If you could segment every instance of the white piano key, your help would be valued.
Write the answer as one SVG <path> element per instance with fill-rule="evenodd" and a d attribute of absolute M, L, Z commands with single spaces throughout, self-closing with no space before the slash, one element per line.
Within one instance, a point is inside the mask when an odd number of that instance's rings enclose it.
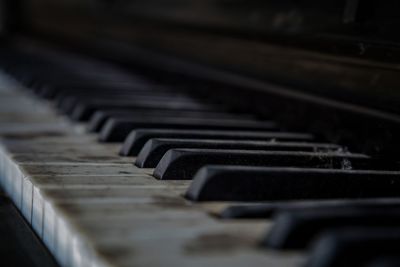
<path fill-rule="evenodd" d="M 119 186 L 142 186 L 142 188 L 151 187 L 156 187 L 181 186 L 185 188 L 189 185 L 189 181 L 173 181 L 173 180 L 166 182 L 157 180 L 153 177 L 149 175 L 141 173 L 137 173 L 130 175 L 103 175 L 99 174 L 87 175 L 29 175 L 29 181 L 35 184 L 36 187 L 47 189 L 61 189 L 65 188 L 69 189 L 86 187 L 87 188 L 102 188 L 110 186 L 118 187 Z"/>
<path fill-rule="evenodd" d="M 127 194 L 132 195 L 136 197 L 143 198 L 142 195 L 146 195 L 149 190 L 149 184 L 143 189 L 143 181 L 152 179 L 149 176 L 143 179 L 139 176 L 137 177 L 131 177 L 131 181 L 139 178 L 138 185 L 128 185 L 133 183 L 128 180 L 124 180 L 130 184 L 126 184 L 120 183 L 115 189 L 115 186 L 104 186 L 100 190 L 98 186 L 94 187 L 88 184 L 83 190 L 81 184 L 79 189 L 75 188 L 72 189 L 62 184 L 61 185 L 53 184 L 53 186 L 46 185 L 42 187 L 38 186 L 41 190 L 40 199 L 38 202 L 42 202 L 43 211 L 37 213 L 36 217 L 43 217 L 43 239 L 45 243 L 54 254 L 62 255 L 63 254 L 57 251 L 60 248 L 66 250 L 63 246 L 58 244 L 57 234 L 57 230 L 59 227 L 56 223 L 57 217 L 54 208 L 54 202 L 66 201 L 68 202 L 71 198 L 76 200 L 75 195 L 85 198 L 86 202 L 88 198 L 94 201 L 99 200 L 104 202 L 104 198 L 115 198 L 113 199 L 127 198 Z M 160 186 L 153 185 L 155 188 L 154 193 L 164 188 L 168 190 L 168 186 Z M 55 193 L 56 197 L 48 196 Z M 51 202 L 42 199 L 51 199 Z M 135 190 L 139 190 L 142 194 L 136 192 Z M 68 176 L 65 177 L 68 181 Z M 60 194 L 61 191 L 64 194 Z M 185 186 L 182 190 L 187 187 Z"/>
<path fill-rule="evenodd" d="M 5 173 L 5 166 L 6 156 L 5 156 L 3 151 L 3 147 L 0 146 L 0 184 L 4 189 Z M 0 141 L 1 143 L 1 138 Z"/>
<path fill-rule="evenodd" d="M 14 166 L 10 158 L 8 156 L 5 165 L 5 185 L 4 189 L 7 194 L 11 196 L 12 188 L 12 180 L 13 182 L 12 170 Z"/>
<path fill-rule="evenodd" d="M 38 236 L 42 238 L 43 226 L 44 203 L 44 201 L 41 194 L 40 189 L 34 187 L 33 190 L 32 211 L 32 226 Z"/>
<path fill-rule="evenodd" d="M 43 241 L 51 252 L 55 254 L 55 248 L 54 244 L 55 240 L 56 224 L 56 215 L 53 208 L 52 203 L 48 202 L 49 201 L 44 201 L 43 223 L 43 230 L 42 235 Z"/>
<path fill-rule="evenodd" d="M 23 180 L 24 178 L 22 172 L 19 171 L 18 166 L 19 165 L 14 164 L 14 167 L 12 171 L 14 179 L 13 178 L 12 185 L 11 198 L 13 199 L 14 203 L 17 207 L 19 209 L 21 209 L 22 205 L 22 190 Z"/>
<path fill-rule="evenodd" d="M 72 266 L 71 261 L 71 256 L 72 236 L 72 232 L 69 228 L 68 224 L 64 219 L 59 216 L 57 216 L 56 221 L 57 229 L 55 239 L 55 256 L 58 260 L 61 266 Z"/>
<path fill-rule="evenodd" d="M 24 177 L 23 181 L 22 190 L 23 191 L 22 196 L 22 201 L 21 211 L 23 215 L 28 222 L 28 223 L 32 223 L 32 214 L 33 194 L 33 186 L 30 178 L 28 177 Z"/>
<path fill-rule="evenodd" d="M 76 235 L 77 236 L 73 236 L 72 240 L 71 255 L 71 264 L 72 266 L 81 267 L 85 266 L 84 263 L 84 259 L 86 258 L 84 255 L 85 249 L 83 243 L 80 239 L 82 239 L 80 237 Z"/>
<path fill-rule="evenodd" d="M 74 176 L 79 175 L 85 176 L 86 175 L 99 175 L 103 176 L 110 175 L 121 176 L 132 175 L 141 173 L 140 169 L 136 168 L 133 164 L 117 163 L 113 163 L 101 164 L 97 163 L 89 164 L 63 163 L 64 164 L 56 163 L 55 164 L 49 163 L 43 163 L 41 164 L 22 164 L 19 166 L 21 170 L 24 174 L 35 175 L 52 175 L 56 174 L 61 175 L 70 175 Z"/>
<path fill-rule="evenodd" d="M 9 153 L 14 154 L 33 155 L 33 154 L 46 156 L 49 155 L 54 155 L 58 153 L 61 155 L 64 153 L 74 154 L 82 157 L 88 154 L 88 157 L 98 153 L 101 155 L 114 155 L 114 156 L 118 153 L 119 147 L 115 145 L 100 146 L 96 144 L 89 144 L 73 143 L 67 144 L 63 143 L 59 144 L 55 143 L 42 144 L 40 143 L 23 141 L 19 142 L 8 142 L 6 141 L 5 146 Z M 115 158 L 125 159 L 126 158 L 120 157 Z"/>
<path fill-rule="evenodd" d="M 132 164 L 133 162 L 132 158 L 123 158 L 112 156 L 110 152 L 98 151 L 99 152 L 83 153 L 77 155 L 77 153 L 69 153 L 69 152 L 49 154 L 30 154 L 26 153 L 22 154 L 14 154 L 12 157 L 15 162 L 19 164 L 42 164 L 43 162 L 54 164 L 63 164 L 66 162 L 70 163 L 74 163 L 83 165 L 88 163 L 93 164 L 111 163 L 109 164 L 118 163 L 123 163 Z"/>

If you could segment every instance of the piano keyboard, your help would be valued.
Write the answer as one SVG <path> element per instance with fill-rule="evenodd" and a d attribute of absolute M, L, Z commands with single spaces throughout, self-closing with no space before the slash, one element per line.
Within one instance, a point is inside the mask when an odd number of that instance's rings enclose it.
<path fill-rule="evenodd" d="M 0 77 L 0 159 L 1 185 L 61 266 L 231 266 L 393 266 L 380 264 L 399 262 L 394 248 L 399 244 L 400 202 L 400 177 L 397 164 L 348 151 L 345 147 L 319 140 L 310 134 L 284 131 L 276 122 L 234 110 L 217 103 L 210 103 L 202 96 L 187 95 L 178 81 L 127 72 L 117 67 L 67 54 L 59 53 L 51 57 L 26 55 L 3 56 L 3 72 Z M 369 245 L 366 257 L 364 243 Z"/>

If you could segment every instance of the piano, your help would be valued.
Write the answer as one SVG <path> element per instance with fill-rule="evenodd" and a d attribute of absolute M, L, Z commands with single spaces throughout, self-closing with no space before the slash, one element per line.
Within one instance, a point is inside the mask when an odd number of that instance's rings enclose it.
<path fill-rule="evenodd" d="M 88 267 L 135 266 L 167 266 L 376 267 L 400 266 L 400 167 L 399 158 L 400 140 L 399 42 L 397 34 L 399 1 L 345 0 L 270 0 L 266 1 L 250 0 L 2 0 L 0 4 L 0 182 L 2 190 L 0 209 L 11 209 L 6 221 L 13 225 L 16 237 L 26 236 L 29 240 L 17 255 L 22 259 L 31 257 L 36 266 Z"/>

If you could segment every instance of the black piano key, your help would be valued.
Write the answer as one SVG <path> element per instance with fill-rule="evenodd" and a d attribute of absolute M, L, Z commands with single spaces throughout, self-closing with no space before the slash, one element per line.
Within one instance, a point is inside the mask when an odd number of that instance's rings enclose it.
<path fill-rule="evenodd" d="M 63 93 L 58 93 L 55 100 L 57 108 L 63 113 L 68 114 L 73 113 L 74 108 L 80 104 L 87 102 L 93 103 L 95 99 L 98 101 L 99 96 L 94 97 L 93 94 L 97 94 L 93 92 L 87 92 L 88 94 L 84 96 L 80 96 L 75 94 L 73 96 Z M 119 100 L 123 97 L 124 100 L 134 98 L 135 102 L 140 99 L 143 99 L 143 97 L 140 93 L 139 97 L 137 91 L 130 92 L 126 92 L 126 90 L 116 90 L 112 91 L 108 91 L 101 93 L 101 100 L 107 99 L 112 100 L 117 102 Z M 149 94 L 151 95 L 146 95 L 147 98 L 151 97 L 154 93 Z"/>
<path fill-rule="evenodd" d="M 67 92 L 71 93 L 76 92 L 83 92 L 88 91 L 97 92 L 89 89 L 93 89 L 93 84 L 83 79 L 72 76 L 65 73 L 58 73 L 51 77 L 47 73 L 45 78 L 43 78 L 44 75 L 40 75 L 43 76 L 37 79 L 42 86 L 34 88 L 34 93 L 43 98 L 51 100 L 54 100 L 60 92 Z M 94 87 L 98 90 L 99 86 Z"/>
<path fill-rule="evenodd" d="M 224 209 L 220 212 L 214 215 L 222 219 L 264 219 L 271 218 L 273 215 L 279 208 L 277 205 L 271 204 L 263 204 L 233 205 L 228 207 Z"/>
<path fill-rule="evenodd" d="M 99 132 L 104 125 L 107 120 L 113 117 L 124 118 L 130 118 L 139 116 L 143 116 L 159 118 L 169 117 L 170 118 L 229 118 L 234 119 L 232 118 L 242 119 L 247 118 L 251 118 L 251 116 L 242 114 L 235 114 L 219 112 L 203 111 L 205 112 L 197 111 L 190 111 L 168 110 L 157 109 L 147 110 L 142 110 L 138 109 L 134 110 L 123 110 L 100 110 L 95 112 L 91 118 L 89 122 L 88 127 L 89 131 L 94 132 Z"/>
<path fill-rule="evenodd" d="M 355 199 L 382 197 L 400 197 L 400 172 L 392 171 L 372 171 L 319 169 L 285 168 L 254 167 L 242 166 L 208 166 L 201 169 L 195 176 L 186 194 L 187 198 L 194 201 L 275 201 L 348 198 Z"/>
<path fill-rule="evenodd" d="M 369 199 L 339 199 L 329 200 L 293 201 L 262 203 L 242 204 L 230 205 L 214 215 L 222 219 L 270 219 L 276 212 L 316 208 L 326 208 L 324 209 L 343 207 L 379 207 L 383 208 L 392 207 L 400 207 L 400 199 L 394 198 L 380 198 L 378 199 L 373 198 Z"/>
<path fill-rule="evenodd" d="M 163 157 L 154 170 L 154 176 L 159 179 L 166 180 L 187 180 L 192 179 L 195 173 L 202 167 L 206 165 L 229 165 L 283 167 L 302 167 L 327 168 L 331 169 L 336 168 L 344 168 L 351 162 L 355 163 L 357 159 L 367 160 L 367 156 L 353 154 L 331 153 L 297 152 L 275 151 L 258 151 L 238 150 L 216 149 L 170 149 Z"/>
<path fill-rule="evenodd" d="M 182 110 L 216 110 L 216 108 L 206 104 L 196 103 L 181 101 L 161 101 L 149 99 L 150 100 L 134 101 L 129 101 L 125 100 L 117 101 L 105 101 L 103 104 L 101 101 L 96 103 L 82 103 L 75 105 L 72 111 L 69 115 L 71 119 L 78 121 L 88 121 L 95 111 L 102 109 L 111 109 L 130 108 L 153 109 L 161 109 Z"/>
<path fill-rule="evenodd" d="M 34 91 L 36 95 L 43 98 L 51 100 L 54 100 L 57 96 L 62 90 L 74 91 L 73 89 L 81 91 L 85 91 L 89 88 L 86 86 L 82 86 L 82 84 L 87 84 L 87 82 L 78 82 L 80 81 L 70 82 L 76 79 L 70 78 L 64 78 L 61 80 L 69 80 L 69 82 L 65 84 L 65 83 L 61 85 L 53 85 L 55 84 L 51 82 L 49 83 L 44 81 L 41 83 L 45 86 L 38 88 Z"/>
<path fill-rule="evenodd" d="M 274 141 L 309 141 L 313 139 L 313 135 L 302 133 L 274 132 L 241 131 L 219 130 L 193 130 L 171 129 L 137 129 L 129 134 L 124 143 L 121 149 L 120 154 L 124 156 L 136 156 L 143 147 L 147 141 L 153 138 L 164 138 L 187 139 L 208 139 L 231 140 L 251 140 Z"/>
<path fill-rule="evenodd" d="M 139 154 L 136 160 L 135 165 L 142 168 L 154 168 L 168 150 L 176 148 L 194 148 L 217 149 L 229 149 L 252 150 L 277 151 L 305 151 L 303 152 L 337 151 L 341 148 L 336 145 L 327 144 L 307 143 L 274 142 L 262 141 L 236 140 L 226 140 L 194 139 L 150 139 L 145 145 Z"/>
<path fill-rule="evenodd" d="M 100 93 L 93 92 L 90 94 L 84 95 L 76 94 L 62 98 L 58 106 L 61 111 L 66 114 L 73 115 L 75 109 L 77 109 L 81 106 L 88 106 L 87 110 L 91 106 L 101 107 L 102 105 L 106 107 L 114 105 L 121 106 L 129 106 L 130 104 L 137 105 L 140 103 L 146 104 L 147 103 L 154 105 L 154 103 L 159 103 L 160 108 L 165 105 L 168 107 L 173 105 L 167 103 L 174 103 L 174 106 L 178 106 L 185 108 L 197 107 L 201 106 L 198 99 L 193 99 L 185 96 L 164 94 L 160 94 L 157 92 L 139 92 L 135 90 L 130 91 L 122 90 L 122 91 L 115 89 L 115 91 L 98 92 Z"/>
<path fill-rule="evenodd" d="M 111 119 L 107 121 L 100 132 L 99 140 L 103 142 L 122 142 L 128 136 L 130 132 L 136 129 L 143 128 L 191 129 L 204 130 L 270 130 L 276 127 L 275 123 L 268 121 L 242 120 L 230 119 L 203 119 L 185 118 L 159 119 L 156 118 L 152 119 Z"/>
<path fill-rule="evenodd" d="M 274 224 L 263 241 L 263 246 L 278 249 L 306 249 L 316 237 L 324 231 L 337 228 L 346 227 L 371 226 L 384 227 L 388 227 L 400 225 L 400 208 L 391 206 L 370 206 L 361 206 L 333 207 L 327 208 L 323 207 L 315 208 L 309 208 L 282 212 L 277 214 L 274 218 Z"/>
<path fill-rule="evenodd" d="M 372 227 L 358 227 L 356 228 L 348 228 L 329 231 L 322 235 L 313 245 L 311 254 L 308 261 L 304 266 L 309 267 L 363 267 L 378 258 L 395 256 L 399 255 L 398 249 L 400 246 L 400 227 L 396 227 L 390 228 L 386 227 L 382 228 Z"/>
<path fill-rule="evenodd" d="M 94 96 L 106 96 L 112 99 L 115 95 L 128 94 L 150 95 L 165 96 L 182 96 L 182 93 L 172 91 L 168 88 L 156 85 L 150 85 L 140 84 L 139 86 L 116 81 L 103 82 L 100 84 L 86 81 L 81 83 L 75 83 L 71 85 L 60 84 L 51 86 L 55 92 L 54 95 L 54 100 L 58 108 L 62 109 L 67 108 L 64 105 L 66 100 L 75 102 L 76 103 L 80 100 L 85 99 L 86 101 L 96 97 Z"/>

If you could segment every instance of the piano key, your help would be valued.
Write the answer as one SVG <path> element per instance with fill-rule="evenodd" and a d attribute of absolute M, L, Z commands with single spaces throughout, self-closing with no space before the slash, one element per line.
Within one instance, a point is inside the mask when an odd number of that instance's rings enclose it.
<path fill-rule="evenodd" d="M 96 151 L 93 153 L 86 151 L 79 150 L 72 152 L 68 151 L 64 151 L 60 148 L 60 152 L 51 152 L 42 153 L 44 152 L 34 154 L 30 153 L 22 153 L 13 154 L 9 152 L 8 157 L 17 165 L 35 165 L 35 164 L 39 165 L 44 162 L 47 164 L 58 165 L 63 165 L 66 161 L 70 164 L 74 163 L 82 165 L 87 164 L 91 165 L 96 164 L 120 164 L 128 163 L 130 162 L 120 157 L 115 157 L 115 152 L 113 153 L 109 151 L 105 152 L 105 151 L 102 152 Z M 18 207 L 20 207 L 22 202 L 21 196 L 23 192 L 22 191 L 23 175 L 21 176 L 17 176 L 14 178 L 13 185 L 8 192 L 15 202 Z"/>
<path fill-rule="evenodd" d="M 109 174 L 105 174 L 93 172 L 90 174 L 50 174 L 46 172 L 29 175 L 29 179 L 23 180 L 23 188 L 22 203 L 25 205 L 31 205 L 29 202 L 33 195 L 33 186 L 42 190 L 57 190 L 92 189 L 105 190 L 113 188 L 123 188 L 136 186 L 135 188 L 144 190 L 151 189 L 167 189 L 171 187 L 176 189 L 183 190 L 188 187 L 188 183 L 184 181 L 171 181 L 167 183 L 160 183 L 148 174 L 141 172 L 137 172 L 129 174 L 121 174 L 117 173 Z M 81 166 L 79 167 L 85 170 L 85 167 Z M 23 209 L 30 209 L 28 206 Z"/>
<path fill-rule="evenodd" d="M 339 199 L 330 200 L 306 201 L 302 200 L 298 201 L 273 202 L 269 203 L 237 204 L 228 204 L 224 205 L 217 210 L 213 210 L 212 214 L 222 219 L 269 219 L 278 212 L 316 208 L 326 208 L 324 209 L 343 207 L 373 207 L 371 208 L 379 207 L 383 208 L 392 207 L 400 207 L 400 199 L 394 198 L 372 198 L 370 199 L 353 199 L 349 200 L 347 199 L 343 200 Z"/>
<path fill-rule="evenodd" d="M 65 97 L 60 104 L 60 111 L 66 114 L 70 114 L 74 112 L 74 109 L 79 106 L 83 106 L 86 104 L 95 106 L 99 106 L 103 105 L 106 107 L 110 105 L 115 103 L 117 105 L 141 103 L 159 103 L 161 108 L 164 104 L 162 103 L 168 103 L 172 102 L 177 104 L 181 103 L 183 108 L 188 108 L 199 105 L 199 100 L 179 95 L 169 94 L 158 94 L 157 92 L 145 91 L 145 93 L 134 90 L 118 92 L 118 90 L 113 90 L 115 91 L 110 91 L 108 95 L 101 92 L 96 93 L 96 96 L 93 96 L 94 93 L 86 95 L 73 94 L 74 96 Z"/>
<path fill-rule="evenodd" d="M 398 190 L 400 180 L 398 171 L 382 171 L 326 169 L 250 167 L 246 166 L 208 166 L 201 169 L 195 176 L 186 194 L 187 198 L 194 201 L 272 201 L 295 200 L 328 199 L 349 198 L 354 199 L 388 197 L 399 197 Z"/>
<path fill-rule="evenodd" d="M 108 179 L 108 176 L 103 176 L 103 184 L 92 184 L 94 183 L 85 184 L 85 180 L 71 184 L 70 181 L 73 177 L 63 176 L 62 180 L 68 183 L 63 185 L 58 185 L 50 181 L 50 184 L 35 184 L 33 180 L 30 181 L 34 186 L 30 186 L 30 194 L 23 197 L 32 200 L 31 209 L 31 221 L 34 228 L 38 235 L 42 237 L 49 247 L 54 247 L 54 228 L 48 224 L 54 224 L 54 211 L 53 207 L 54 202 L 59 203 L 77 203 L 84 202 L 88 203 L 92 202 L 113 203 L 129 203 L 132 205 L 135 203 L 150 203 L 155 200 L 151 196 L 156 196 L 162 199 L 167 199 L 182 192 L 183 188 L 177 185 L 173 186 L 167 184 L 163 185 L 151 184 L 141 185 L 145 180 L 149 181 L 150 177 L 146 179 L 143 175 L 129 177 L 129 179 L 115 179 L 117 178 Z M 51 199 L 53 203 L 47 203 L 46 199 Z M 95 176 L 95 172 L 93 172 L 91 177 Z M 86 179 L 87 182 L 91 179 Z M 29 210 L 29 207 L 24 208 Z"/>
<path fill-rule="evenodd" d="M 83 146 L 83 143 L 76 142 L 76 143 L 71 142 L 71 143 L 64 142 L 62 143 L 51 142 L 47 143 L 39 143 L 27 141 L 17 141 L 11 142 L 7 140 L 5 144 L 10 153 L 17 154 L 41 154 L 45 156 L 49 154 L 59 154 L 59 156 L 65 155 L 69 154 L 72 158 L 75 153 L 76 155 L 80 154 L 83 156 L 86 154 L 95 157 L 96 153 L 100 156 L 109 156 L 111 157 L 115 155 L 115 152 L 119 150 L 119 146 L 114 144 L 107 144 L 107 146 L 100 146 L 94 143 Z"/>
<path fill-rule="evenodd" d="M 371 227 L 365 227 L 353 228 L 349 227 L 344 229 L 330 231 L 322 235 L 320 239 L 316 241 L 313 247 L 310 258 L 305 266 L 310 267 L 329 267 L 338 266 L 343 267 L 348 266 L 361 267 L 378 258 L 383 257 L 398 256 L 398 247 L 400 244 L 400 232 L 398 227 L 377 228 Z"/>
<path fill-rule="evenodd" d="M 93 202 L 126 203 L 128 200 L 131 204 L 136 203 L 151 202 L 151 197 L 156 195 L 160 198 L 168 198 L 179 195 L 182 189 L 176 188 L 167 189 L 166 187 L 145 188 L 134 186 L 126 186 L 115 188 L 111 186 L 100 188 L 93 188 L 89 187 L 85 188 L 74 188 L 70 189 L 66 188 L 50 189 L 34 190 L 33 203 L 32 223 L 40 232 L 40 225 L 43 230 L 41 234 L 38 233 L 43 239 L 46 244 L 54 254 L 57 250 L 57 246 L 55 245 L 56 227 L 56 218 L 55 213 L 57 213 L 56 208 L 54 204 L 59 203 L 68 203 Z M 52 201 L 46 201 L 50 199 Z"/>
<path fill-rule="evenodd" d="M 190 118 L 152 119 L 142 119 L 109 119 L 100 131 L 99 140 L 103 142 L 122 142 L 129 134 L 133 130 L 141 128 L 167 128 L 176 129 L 205 130 L 269 130 L 276 129 L 276 125 L 272 122 L 268 121 L 242 120 L 226 119 L 204 119 L 196 118 L 198 119 Z"/>
<path fill-rule="evenodd" d="M 36 95 L 43 98 L 50 100 L 54 100 L 58 98 L 62 94 L 65 92 L 73 93 L 75 92 L 84 91 L 92 89 L 93 85 L 88 85 L 88 83 L 84 81 L 80 81 L 73 77 L 66 77 L 68 78 L 63 77 L 62 80 L 70 80 L 70 82 L 65 82 L 61 84 L 58 84 L 52 81 L 48 82 L 42 80 L 38 82 L 40 85 L 33 89 Z M 28 84 L 27 87 L 32 87 L 32 85 Z M 99 89 L 102 87 L 97 86 L 95 88 Z M 92 92 L 95 90 L 91 90 Z"/>
<path fill-rule="evenodd" d="M 159 139 L 151 139 L 147 142 L 138 155 L 135 162 L 135 165 L 142 168 L 155 168 L 161 159 L 168 150 L 176 148 L 183 148 L 226 149 L 249 150 L 280 151 L 293 151 L 316 152 L 322 152 L 337 151 L 341 149 L 339 146 L 330 144 L 306 143 L 284 142 L 253 141 L 245 140 L 221 140 L 199 139 Z"/>
<path fill-rule="evenodd" d="M 202 167 L 206 165 L 231 165 L 275 167 L 301 167 L 334 169 L 337 168 L 341 169 L 350 166 L 354 167 L 368 162 L 368 157 L 360 154 L 339 153 L 335 152 L 328 153 L 273 151 L 261 151 L 218 149 L 170 149 L 163 157 L 154 170 L 154 175 L 157 179 L 170 180 L 192 179 L 195 173 Z M 240 172 L 235 175 L 235 180 L 239 180 L 238 176 Z"/>
<path fill-rule="evenodd" d="M 167 117 L 172 118 L 182 117 L 185 118 L 232 118 L 230 119 L 238 118 L 236 119 L 250 118 L 250 116 L 246 116 L 242 114 L 235 114 L 219 112 L 214 112 L 208 111 L 204 112 L 190 111 L 186 111 L 184 112 L 176 110 L 164 110 L 160 109 L 156 110 L 142 110 L 138 109 L 136 110 L 100 110 L 94 113 L 89 122 L 88 127 L 89 131 L 94 132 L 99 132 L 108 119 L 113 117 L 124 118 L 129 118 L 141 116 L 161 118 Z"/>
<path fill-rule="evenodd" d="M 91 191 L 91 188 L 94 194 L 96 190 L 105 194 L 113 188 L 116 190 L 124 190 L 130 186 L 136 186 L 140 190 L 154 189 L 159 190 L 163 188 L 167 188 L 171 185 L 180 190 L 183 190 L 178 186 L 184 183 L 176 183 L 161 185 L 155 185 L 150 181 L 155 181 L 150 175 L 143 172 L 138 173 L 132 165 L 124 164 L 86 164 L 82 163 L 64 162 L 45 165 L 37 164 L 19 164 L 17 169 L 8 175 L 13 178 L 7 182 L 11 184 L 9 187 L 8 193 L 17 205 L 23 212 L 28 221 L 32 221 L 36 231 L 41 231 L 41 214 L 31 218 L 36 211 L 38 206 L 42 205 L 41 197 L 44 193 L 43 189 L 52 190 L 58 190 L 77 189 L 80 193 L 79 189 Z M 37 199 L 38 195 L 41 198 Z M 7 164 L 11 167 L 13 165 Z"/>
<path fill-rule="evenodd" d="M 69 199 L 72 193 L 75 197 L 84 198 L 99 196 L 103 197 L 118 195 L 121 201 L 130 196 L 139 198 L 142 202 L 144 196 L 150 192 L 158 192 L 172 187 L 180 192 L 184 189 L 177 183 L 160 185 L 151 182 L 151 177 L 144 174 L 133 171 L 130 173 L 126 171 L 120 172 L 124 168 L 116 168 L 113 170 L 105 164 L 102 165 L 91 165 L 93 166 L 77 165 L 64 167 L 65 172 L 56 173 L 52 172 L 50 168 L 43 166 L 39 169 L 35 169 L 35 173 L 30 174 L 30 170 L 25 168 L 23 172 L 28 179 L 23 180 L 21 201 L 24 206 L 20 209 L 24 210 L 28 221 L 31 221 L 33 226 L 40 236 L 42 229 L 43 195 L 50 194 L 65 199 Z M 63 167 L 60 165 L 53 165 L 54 169 Z M 68 172 L 68 169 L 74 169 L 74 172 Z M 108 172 L 101 172 L 107 168 Z M 162 197 L 163 193 L 158 196 Z"/>
<path fill-rule="evenodd" d="M 16 166 L 10 170 L 10 177 L 13 176 L 13 180 L 7 180 L 5 185 L 7 192 L 16 204 L 16 206 L 20 208 L 22 204 L 23 183 L 25 182 L 24 178 L 27 173 L 33 173 L 30 175 L 55 175 L 54 169 L 60 169 L 59 175 L 86 175 L 95 173 L 94 170 L 103 170 L 103 174 L 111 176 L 114 175 L 130 175 L 134 176 L 139 173 L 133 171 L 128 164 L 118 163 L 88 163 L 80 162 L 82 163 L 67 162 L 51 162 L 47 163 L 47 166 L 43 166 L 36 162 L 30 163 L 15 163 L 13 160 L 13 165 L 7 164 L 11 166 Z M 143 175 L 145 172 L 142 172 Z"/>
<path fill-rule="evenodd" d="M 53 91 L 50 93 L 51 97 L 47 96 L 42 96 L 55 102 L 57 108 L 66 112 L 71 110 L 71 109 L 80 99 L 87 98 L 96 94 L 101 94 L 102 96 L 109 95 L 110 99 L 116 94 L 121 94 L 136 93 L 140 95 L 147 94 L 145 95 L 155 94 L 163 96 L 183 95 L 176 92 L 174 92 L 156 85 L 148 85 L 142 84 L 138 87 L 129 83 L 125 83 L 117 81 L 110 81 L 95 85 L 91 82 L 79 82 L 73 81 L 72 84 L 49 85 L 47 89 Z"/>
<path fill-rule="evenodd" d="M 104 175 L 133 175 L 138 173 L 138 169 L 131 164 L 123 163 L 111 163 L 101 164 L 97 163 L 87 164 L 79 164 L 72 162 L 67 162 L 69 163 L 57 164 L 58 163 L 52 164 L 27 164 L 20 164 L 19 167 L 22 172 L 30 173 L 31 175 L 36 174 L 44 174 L 51 175 L 56 173 L 60 175 L 87 175 L 95 173 L 100 173 Z"/>
<path fill-rule="evenodd" d="M 143 147 L 147 141 L 153 138 L 163 138 L 186 139 L 207 139 L 230 140 L 241 140 L 268 141 L 272 142 L 277 141 L 284 141 L 303 142 L 312 140 L 313 136 L 309 134 L 301 133 L 280 132 L 250 131 L 211 130 L 193 130 L 171 129 L 138 129 L 131 132 L 126 139 L 121 149 L 120 154 L 124 156 L 136 156 Z"/>
<path fill-rule="evenodd" d="M 37 187 L 50 189 L 55 188 L 67 188 L 71 189 L 83 187 L 98 188 L 104 188 L 111 186 L 116 188 L 119 187 L 123 188 L 125 185 L 130 186 L 134 185 L 138 188 L 166 188 L 171 187 L 185 189 L 190 184 L 186 181 L 171 181 L 167 183 L 161 183 L 155 179 L 150 174 L 142 173 L 138 173 L 127 175 L 107 175 L 95 174 L 85 175 L 50 175 L 46 174 L 32 175 L 29 177 L 31 182 Z"/>
<path fill-rule="evenodd" d="M 189 95 L 181 91 L 173 90 L 171 86 L 165 84 L 155 83 L 151 81 L 145 81 L 137 83 L 135 82 L 115 80 L 108 80 L 99 82 L 99 80 L 95 81 L 85 78 L 85 79 L 73 77 L 70 81 L 58 83 L 53 81 L 47 83 L 49 87 L 51 87 L 57 92 L 54 100 L 59 104 L 63 97 L 77 97 L 83 99 L 90 99 L 90 96 L 94 97 L 99 96 L 110 96 L 115 92 L 117 96 L 121 94 L 137 93 L 140 95 L 145 94 L 150 95 L 152 94 L 160 96 L 185 96 L 190 97 Z"/>
<path fill-rule="evenodd" d="M 16 162 L 22 164 L 28 164 L 37 162 L 56 163 L 68 162 L 83 163 L 116 163 L 114 164 L 121 163 L 130 163 L 129 159 L 117 157 L 110 155 L 112 153 L 103 153 L 99 152 L 89 153 L 85 153 L 79 154 L 66 152 L 62 154 L 56 152 L 54 153 L 45 153 L 47 154 L 42 153 L 38 155 L 32 155 L 31 153 L 17 154 L 12 155 L 11 158 Z"/>
<path fill-rule="evenodd" d="M 65 96 L 61 93 L 59 93 L 56 97 L 56 106 L 61 113 L 65 114 L 69 114 L 73 113 L 75 107 L 82 103 L 82 99 L 78 97 L 74 96 Z M 107 98 L 111 99 L 115 98 L 111 95 Z M 111 94 L 115 93 L 114 92 L 110 90 L 110 94 Z M 90 96 L 89 92 L 88 92 L 88 96 Z M 91 92 L 92 95 L 94 93 L 92 92 Z"/>
<path fill-rule="evenodd" d="M 63 132 L 63 134 L 61 135 L 50 136 L 46 135 L 33 135 L 29 138 L 22 135 L 17 135 L 14 137 L 7 137 L 2 138 L 2 145 L 6 146 L 9 149 L 13 149 L 18 146 L 22 150 L 25 145 L 25 150 L 30 150 L 26 145 L 25 141 L 29 141 L 29 146 L 33 145 L 60 144 L 64 144 L 67 146 L 77 144 L 86 144 L 92 146 L 96 142 L 97 138 L 95 135 L 84 135 L 84 136 Z"/>
<path fill-rule="evenodd" d="M 327 209 L 323 207 L 310 208 L 288 211 L 283 211 L 277 214 L 274 218 L 274 224 L 261 244 L 264 246 L 276 249 L 304 249 L 308 247 L 315 238 L 323 232 L 332 229 L 347 227 L 373 226 L 378 227 L 396 227 L 400 221 L 400 211 L 399 207 L 387 206 L 361 206 L 355 207 L 350 205 L 346 207 L 331 207 Z"/>
<path fill-rule="evenodd" d="M 73 108 L 72 112 L 68 114 L 71 119 L 78 121 L 85 121 L 89 120 L 96 110 L 105 109 L 137 108 L 146 109 L 156 109 L 158 108 L 174 110 L 196 110 L 201 111 L 208 110 L 212 110 L 216 109 L 209 105 L 198 103 L 188 103 L 184 101 L 160 101 L 150 99 L 146 101 L 143 100 L 141 101 L 124 100 L 118 101 L 109 101 L 93 103 L 82 103 L 77 105 Z"/>

